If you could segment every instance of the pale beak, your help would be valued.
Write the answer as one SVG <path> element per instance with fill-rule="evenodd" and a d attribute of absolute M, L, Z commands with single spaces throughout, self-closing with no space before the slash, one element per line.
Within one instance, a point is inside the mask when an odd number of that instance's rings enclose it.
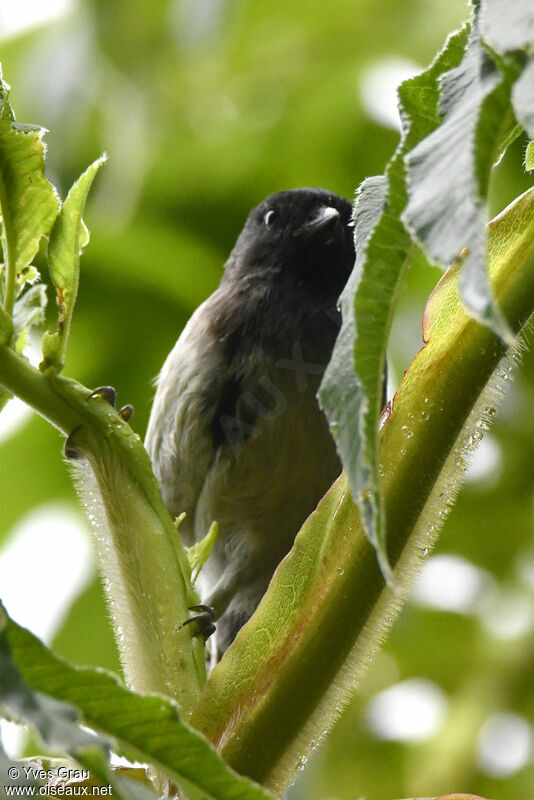
<path fill-rule="evenodd" d="M 312 236 L 319 232 L 328 230 L 329 228 L 333 228 L 340 216 L 339 211 L 333 207 L 321 206 L 317 211 L 313 217 L 309 220 L 299 229 L 299 233 L 301 233 L 307 237 Z"/>

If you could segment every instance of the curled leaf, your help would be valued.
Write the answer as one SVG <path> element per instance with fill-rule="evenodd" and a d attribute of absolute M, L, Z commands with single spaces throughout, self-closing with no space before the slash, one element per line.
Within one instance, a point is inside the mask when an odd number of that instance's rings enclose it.
<path fill-rule="evenodd" d="M 59 314 L 57 332 L 46 335 L 43 341 L 44 368 L 52 366 L 60 370 L 64 363 L 67 343 L 79 282 L 79 261 L 81 252 L 88 242 L 89 234 L 82 217 L 89 190 L 100 167 L 106 160 L 106 156 L 102 156 L 92 164 L 88 168 L 71 188 L 60 210 L 51 233 L 48 251 L 48 258 L 51 277 L 55 287 Z"/>

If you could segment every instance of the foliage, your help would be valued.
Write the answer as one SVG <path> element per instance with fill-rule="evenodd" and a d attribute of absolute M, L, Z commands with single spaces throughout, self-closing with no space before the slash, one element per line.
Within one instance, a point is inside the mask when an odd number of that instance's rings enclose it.
<path fill-rule="evenodd" d="M 440 59 L 437 60 L 426 74 L 404 85 L 401 91 L 405 117 L 404 136 L 386 173 L 386 184 L 375 181 L 361 187 L 356 211 L 360 236 L 363 227 L 366 244 L 360 255 L 354 284 L 351 289 L 356 290 L 355 315 L 357 325 L 362 329 L 357 332 L 368 344 L 364 347 L 358 338 L 355 346 L 357 377 L 367 391 L 367 400 L 359 400 L 354 416 L 361 419 L 362 429 L 368 438 L 362 439 L 363 462 L 359 478 L 352 473 L 354 436 L 347 435 L 347 427 L 352 427 L 349 413 L 346 415 L 348 426 L 343 427 L 334 413 L 333 421 L 339 424 L 338 432 L 346 443 L 346 457 L 352 491 L 357 498 L 360 494 L 367 514 L 367 531 L 378 544 L 382 565 L 386 564 L 383 530 L 389 531 L 386 540 L 389 548 L 389 557 L 394 566 L 405 541 L 401 532 L 396 543 L 387 527 L 388 520 L 391 522 L 391 509 L 383 522 L 376 514 L 381 510 L 379 496 L 376 488 L 379 464 L 385 465 L 384 452 L 387 454 L 387 475 L 394 476 L 396 462 L 391 454 L 395 450 L 410 449 L 410 459 L 416 464 L 418 454 L 438 454 L 442 461 L 451 453 L 465 420 L 465 412 L 459 412 L 458 404 L 449 406 L 456 427 L 434 423 L 430 428 L 439 436 L 444 433 L 440 445 L 425 439 L 428 426 L 422 423 L 417 433 L 407 439 L 402 430 L 411 430 L 405 418 L 403 428 L 403 414 L 421 412 L 417 405 L 424 393 L 433 403 L 441 401 L 437 387 L 430 387 L 430 395 L 420 389 L 414 395 L 414 406 L 403 406 L 403 397 L 408 396 L 411 380 L 425 371 L 411 370 L 397 399 L 395 413 L 380 435 L 380 446 L 386 448 L 377 458 L 375 425 L 379 396 L 378 387 L 380 385 L 384 360 L 385 342 L 392 322 L 392 302 L 396 299 L 409 255 L 415 260 L 415 264 L 423 264 L 422 252 L 411 245 L 399 217 L 406 204 L 407 191 L 410 192 L 410 204 L 418 201 L 427 210 L 441 220 L 444 214 L 454 211 L 450 203 L 455 201 L 450 189 L 443 189 L 443 180 L 449 180 L 453 174 L 450 170 L 443 170 L 441 179 L 436 181 L 429 187 L 450 204 L 444 209 L 439 203 L 435 203 L 424 180 L 428 173 L 428 164 L 421 173 L 421 182 L 418 184 L 417 167 L 427 156 L 435 161 L 438 166 L 451 163 L 452 167 L 460 166 L 466 198 L 474 212 L 461 222 L 468 222 L 468 233 L 463 233 L 455 225 L 447 232 L 446 247 L 452 247 L 454 255 L 459 255 L 463 247 L 470 246 L 469 258 L 479 266 L 486 260 L 483 258 L 484 244 L 481 242 L 484 220 L 484 201 L 489 187 L 489 168 L 502 140 L 509 144 L 513 136 L 507 134 L 517 133 L 504 110 L 510 109 L 509 98 L 512 81 L 521 73 L 511 92 L 513 104 L 520 123 L 529 130 L 529 107 L 527 78 L 531 66 L 521 55 L 511 52 L 528 44 L 528 8 L 526 9 L 527 19 L 522 18 L 522 40 L 513 37 L 512 34 L 518 27 L 511 14 L 512 23 L 497 32 L 502 34 L 500 39 L 495 38 L 495 19 L 498 19 L 498 4 L 488 3 L 482 5 L 480 10 L 480 26 L 484 43 L 482 47 L 477 31 L 478 21 L 470 35 L 470 49 L 462 62 L 463 48 L 461 47 L 464 33 L 450 40 Z M 224 141 L 208 142 L 200 148 L 196 138 L 181 130 L 179 147 L 166 138 L 170 134 L 160 133 L 161 141 L 159 142 L 167 158 L 156 160 L 141 199 L 146 213 L 140 215 L 126 237 L 122 236 L 120 214 L 113 220 L 118 227 L 111 227 L 101 222 L 102 235 L 94 238 L 86 260 L 88 277 L 93 270 L 93 283 L 88 280 L 82 293 L 68 352 L 67 365 L 76 370 L 76 374 L 92 384 L 105 382 L 108 378 L 102 372 L 110 370 L 110 381 L 116 383 L 120 363 L 131 363 L 130 359 L 124 359 L 124 351 L 135 347 L 135 362 L 140 372 L 145 368 L 141 383 L 151 371 L 154 372 L 177 331 L 164 328 L 162 312 L 169 311 L 173 329 L 176 327 L 174 309 L 184 318 L 183 296 L 190 304 L 196 303 L 197 294 L 208 290 L 209 276 L 215 277 L 215 265 L 223 256 L 219 257 L 212 248 L 220 249 L 222 253 L 227 248 L 230 236 L 227 226 L 232 225 L 232 214 L 239 228 L 238 217 L 252 203 L 244 190 L 240 197 L 238 189 L 245 185 L 250 174 L 255 174 L 251 168 L 250 144 L 261 141 L 266 152 L 272 147 L 284 156 L 274 160 L 284 183 L 293 179 L 298 183 L 332 183 L 332 158 L 323 160 L 323 168 L 313 172 L 313 180 L 306 180 L 304 172 L 299 173 L 294 165 L 303 163 L 302 154 L 299 158 L 291 158 L 291 136 L 288 137 L 288 131 L 301 130 L 306 119 L 305 106 L 298 102 L 295 90 L 288 105 L 296 108 L 299 115 L 299 125 L 285 121 L 278 126 L 264 128 L 253 135 L 244 128 L 239 135 L 231 137 L 233 154 L 230 158 L 221 157 L 226 151 Z M 119 480 L 114 486 L 116 499 L 127 485 L 128 498 L 135 498 L 134 484 L 147 482 L 150 508 L 155 511 L 155 518 L 143 504 L 139 505 L 135 501 L 130 515 L 125 514 L 114 521 L 122 531 L 129 529 L 134 518 L 142 520 L 143 523 L 138 530 L 151 528 L 161 523 L 164 541 L 171 541 L 170 524 L 155 499 L 154 488 L 150 482 L 142 455 L 138 454 L 138 446 L 131 433 L 115 412 L 107 408 L 101 399 L 96 398 L 92 405 L 88 400 L 88 391 L 73 384 L 51 376 L 63 365 L 66 344 L 71 319 L 72 301 L 67 309 L 62 307 L 62 297 L 56 338 L 47 341 L 56 343 L 46 353 L 49 360 L 44 365 L 43 380 L 17 357 L 29 335 L 24 331 L 29 323 L 39 321 L 43 303 L 43 288 L 36 284 L 36 270 L 24 275 L 22 260 L 29 264 L 35 254 L 40 238 L 48 235 L 58 210 L 56 197 L 54 209 L 41 220 L 33 214 L 29 224 L 15 222 L 11 230 L 15 232 L 4 240 L 4 255 L 7 266 L 10 259 L 21 268 L 15 271 L 7 269 L 6 293 L 8 302 L 4 303 L 7 313 L 2 318 L 1 331 L 4 348 L 2 350 L 4 377 L 3 381 L 12 391 L 18 391 L 22 396 L 31 397 L 33 391 L 37 398 L 34 404 L 66 433 L 70 433 L 83 418 L 83 423 L 90 432 L 87 437 L 84 433 L 70 440 L 72 451 L 89 452 L 93 467 L 99 466 L 99 489 L 105 495 L 106 487 L 112 486 L 113 477 L 120 471 L 116 455 L 119 453 L 119 461 L 127 465 Z M 171 97 L 164 79 L 170 74 L 166 57 L 171 52 L 156 46 L 159 61 L 147 58 L 150 49 L 157 40 L 158 24 L 164 29 L 164 15 L 161 14 L 164 5 L 150 17 L 150 26 L 125 26 L 121 15 L 127 8 L 120 3 L 108 10 L 95 3 L 94 17 L 101 47 L 106 53 L 108 61 L 104 61 L 111 77 L 108 82 L 115 102 L 121 100 L 126 117 L 117 128 L 120 132 L 120 152 L 124 152 L 123 145 L 137 136 L 147 136 L 147 128 L 142 127 L 149 105 L 154 102 L 154 95 L 165 97 L 178 115 L 183 116 L 185 104 L 189 102 L 188 113 L 197 130 L 202 130 L 205 137 L 209 131 L 203 127 L 202 120 L 208 112 L 200 105 L 200 99 L 206 97 L 210 87 L 217 94 L 217 70 L 211 72 L 204 37 L 209 36 L 205 31 L 195 43 L 194 36 L 181 44 L 185 64 L 182 67 L 180 103 Z M 326 706 L 317 705 L 321 691 L 320 681 L 328 674 L 332 678 L 332 665 L 338 662 L 329 658 L 336 647 L 349 650 L 359 636 L 357 630 L 372 623 L 377 593 L 389 597 L 382 611 L 381 624 L 390 622 L 386 616 L 392 616 L 390 590 L 384 590 L 370 548 L 358 533 L 353 542 L 358 542 L 355 550 L 351 546 L 346 553 L 341 550 L 339 564 L 335 559 L 329 565 L 331 581 L 324 581 L 320 569 L 313 578 L 315 589 L 307 596 L 316 613 L 328 616 L 337 624 L 318 627 L 319 635 L 313 626 L 307 628 L 304 638 L 298 643 L 305 649 L 297 653 L 297 666 L 304 666 L 308 683 L 298 679 L 299 672 L 293 672 L 291 678 L 295 683 L 280 681 L 278 684 L 282 691 L 282 704 L 285 704 L 287 719 L 291 719 L 292 702 L 308 697 L 312 705 L 315 704 L 315 712 L 320 714 L 314 723 L 320 735 L 322 729 L 332 722 L 329 716 L 321 724 L 321 713 Z M 272 615 L 272 609 L 277 605 L 276 585 L 264 603 L 256 622 L 244 632 L 202 694 L 200 706 L 197 707 L 195 723 L 202 727 L 218 725 L 224 720 L 225 710 L 213 713 L 209 703 L 218 687 L 226 681 L 231 688 L 238 687 L 237 677 L 241 675 L 243 667 L 261 675 L 261 671 L 256 669 L 257 660 L 242 661 L 241 655 L 254 639 L 254 624 L 260 624 L 263 613 L 271 626 L 274 623 L 279 628 L 280 618 Z M 473 326 L 469 329 L 478 333 L 473 337 L 466 334 L 457 314 L 463 315 L 456 299 L 454 307 L 457 310 L 450 316 L 448 313 L 445 315 L 459 335 L 455 346 L 466 358 L 465 364 L 474 363 L 478 369 L 463 370 L 461 387 L 471 387 L 466 398 L 466 412 L 480 390 L 503 350 L 495 335 Z M 77 286 L 77 257 L 83 243 L 83 228 L 80 220 L 86 187 L 81 188 L 92 176 L 89 172 L 81 185 L 73 226 L 56 223 L 49 248 L 49 267 L 56 290 L 64 288 L 57 266 L 66 252 L 68 261 L 71 298 L 74 300 Z M 529 240 L 529 194 L 507 216 L 495 240 L 501 244 L 494 248 L 495 263 L 508 264 L 511 252 L 516 259 L 515 266 L 526 264 L 525 275 L 528 276 L 528 246 L 524 245 Z M 189 574 L 189 561 L 171 546 L 162 553 L 160 564 L 151 562 L 150 553 L 153 549 L 148 539 L 143 550 L 144 563 L 147 565 L 146 587 L 153 586 L 166 562 L 179 576 L 175 594 L 181 595 L 180 605 L 169 616 L 169 628 L 178 620 L 194 595 L 188 595 L 187 580 Z M 459 75 L 473 67 L 473 47 L 478 61 L 482 58 L 485 65 L 484 74 L 488 77 L 488 87 L 476 87 L 476 104 L 469 90 L 464 95 L 452 92 L 452 82 L 445 80 L 445 99 L 438 105 L 439 75 L 452 67 Z M 480 780 L 476 783 L 470 778 L 468 769 L 466 774 L 457 771 L 462 762 L 462 749 L 457 750 L 457 758 L 447 775 L 440 776 L 441 783 L 427 778 L 425 783 L 420 769 L 407 791 L 421 791 L 426 793 L 444 790 L 446 787 L 460 786 L 490 793 L 491 785 Z M 374 795 L 399 794 L 400 780 L 393 766 L 378 776 L 376 769 L 373 770 L 372 760 L 367 761 L 373 785 L 366 781 L 367 760 L 365 739 L 360 747 L 360 757 L 350 756 L 350 760 L 359 767 L 362 783 L 357 789 Z M 322 507 L 325 520 L 336 517 L 337 523 L 332 525 L 332 536 L 342 535 L 342 521 L 358 528 L 358 514 L 346 496 L 346 487 L 336 486 Z M 114 181 L 122 189 L 122 202 L 116 203 L 123 214 L 126 213 L 132 192 L 135 200 L 136 173 L 139 189 L 144 165 L 146 167 L 146 153 L 138 152 L 138 159 L 125 159 L 121 180 L 115 171 Z M 309 529 L 311 536 L 304 529 L 292 559 L 299 558 L 299 552 L 310 565 L 319 566 L 323 552 L 320 534 L 324 530 L 320 518 L 310 520 Z M 36 175 L 43 179 L 40 145 L 40 132 L 15 125 L 12 117 L 5 111 L 4 128 L 9 153 L 10 141 L 18 136 L 36 157 Z M 493 287 L 511 326 L 517 327 L 528 312 L 530 289 L 521 283 L 520 299 L 526 302 L 525 308 L 520 309 L 516 301 L 510 301 L 509 286 L 504 282 Z M 360 598 L 364 601 L 353 620 L 353 628 L 340 624 L 343 618 L 336 614 L 341 598 L 350 605 L 345 609 L 345 616 L 354 612 L 351 600 L 354 591 L 350 581 L 355 582 L 355 572 L 348 568 L 347 576 L 335 582 L 338 566 L 341 570 L 354 562 L 362 570 L 364 578 L 360 583 Z M 248 730 L 230 729 L 224 756 L 250 774 L 250 753 L 247 755 L 247 746 L 250 747 L 250 738 L 247 745 Z M 345 358 L 340 356 L 333 363 L 333 368 L 346 372 L 347 365 L 351 365 L 352 331 L 352 295 L 348 291 L 344 298 L 345 328 L 339 344 L 344 346 Z M 343 80 L 327 81 L 323 84 L 310 68 L 308 77 L 322 117 L 327 99 L 331 94 L 334 85 L 342 97 L 346 97 Z M 450 305 L 451 275 L 440 291 L 434 295 L 425 322 L 427 333 L 436 332 L 435 321 L 440 315 L 436 312 L 436 302 L 448 312 L 452 311 Z M 457 672 L 457 661 L 452 654 L 460 651 L 441 645 L 438 658 L 444 686 L 454 687 L 450 675 Z M 31 449 L 31 455 L 24 459 L 24 450 L 10 461 L 15 465 L 12 473 L 5 482 L 6 497 L 10 493 L 10 481 L 16 481 L 21 468 L 31 461 L 36 472 L 39 467 L 39 452 L 44 445 Z M 502 320 L 488 299 L 487 286 L 479 270 L 471 285 L 471 300 L 475 291 L 485 298 L 485 314 L 499 324 L 502 333 Z M 357 181 L 355 175 L 363 176 L 362 166 L 350 171 L 350 158 L 340 157 L 339 172 L 347 183 L 331 187 L 350 192 Z M 334 12 L 326 25 L 337 32 L 332 36 L 332 53 L 339 54 L 338 34 L 346 25 L 347 16 L 352 19 L 353 9 L 343 7 L 343 13 L 339 15 L 339 23 L 335 27 L 338 18 Z M 176 284 L 178 293 L 176 302 L 168 296 L 171 282 L 171 271 L 174 270 L 174 249 L 180 244 L 180 259 L 184 269 Z M 393 652 L 400 652 L 399 663 L 414 664 L 418 653 L 424 655 L 428 648 L 409 647 L 409 637 L 403 655 L 393 636 Z M 293 56 L 300 46 L 296 28 L 287 27 L 286 39 L 275 39 L 282 52 L 285 46 Z M 136 632 L 142 642 L 141 651 L 154 652 L 151 642 L 155 641 L 158 648 L 157 637 L 151 641 L 153 617 L 149 618 L 149 625 L 142 625 Z M 191 688 L 190 698 L 198 691 L 198 684 L 202 682 L 199 665 L 200 649 L 197 646 L 193 661 L 186 673 L 195 677 L 197 688 Z M 190 231 L 186 235 L 178 229 L 177 233 L 168 233 L 171 213 L 173 217 L 177 208 L 180 209 L 180 216 Z M 265 183 L 272 174 L 273 159 L 267 159 L 267 166 L 256 169 L 256 189 L 261 192 L 262 181 Z M 304 743 L 300 740 L 296 751 L 287 748 L 290 762 L 294 752 L 309 752 L 310 741 L 315 742 L 317 730 L 306 730 Z M 136 688 L 168 692 L 168 688 L 149 683 L 155 676 L 163 674 L 159 665 Z M 495 542 L 488 548 L 486 544 L 484 554 L 494 570 L 496 562 L 502 570 L 502 560 Z M 457 136 L 463 146 L 461 157 L 456 154 L 449 135 L 442 135 L 452 123 L 457 126 Z M 337 142 L 348 141 L 348 133 L 354 133 L 353 120 L 346 118 L 337 133 Z M 20 312 L 11 317 L 11 299 L 17 291 L 13 275 L 19 272 Z M 409 149 L 417 158 L 414 161 L 407 159 L 407 165 L 413 172 L 412 182 L 407 189 L 402 158 Z M 184 632 L 173 642 L 169 652 L 185 646 L 183 652 L 188 652 L 191 631 Z M 140 375 L 133 375 L 128 365 L 129 373 L 122 379 L 121 391 L 130 391 L 133 386 L 139 385 Z M 249 123 L 260 124 L 259 106 L 257 109 L 250 99 L 245 117 Z M 113 435 L 111 449 L 98 446 L 98 437 L 111 425 Z M 218 760 L 214 773 L 233 786 L 232 775 Z M 261 108 L 268 113 L 268 104 L 261 102 L 273 91 L 274 83 L 267 86 L 265 81 L 259 94 Z M 359 665 L 375 652 L 375 640 L 366 640 L 366 648 L 359 655 Z M 156 599 L 150 596 L 147 602 L 142 601 L 132 614 L 133 619 L 142 616 Z M 486 135 L 488 120 L 502 119 L 503 129 L 498 131 L 491 128 L 491 134 L 496 134 L 495 141 Z M 119 635 L 127 678 L 132 685 L 140 676 L 130 669 L 124 656 L 124 643 Z M 4 205 L 7 197 L 16 202 L 17 192 L 4 193 L 2 202 L 5 229 L 9 232 L 10 216 L 6 216 Z M 209 193 L 194 183 L 202 172 L 209 172 Z M 185 178 L 177 187 L 173 180 L 172 187 L 168 177 L 173 174 L 173 159 L 178 157 L 179 164 L 173 175 L 179 174 Z M 143 66 L 150 71 L 150 91 L 144 94 L 143 77 L 138 70 Z M 219 196 L 224 186 L 226 205 L 230 207 L 230 213 L 216 211 Z M 329 793 L 339 790 L 339 793 L 346 792 L 349 784 L 344 787 L 336 787 L 336 774 L 328 777 Z M 519 543 L 527 528 L 519 521 L 518 511 L 514 534 Z M 102 769 L 102 780 L 109 777 L 104 760 L 95 758 L 93 770 Z M 435 130 L 437 139 L 426 138 L 427 152 L 417 150 L 418 144 L 431 130 Z M 54 485 L 53 472 L 46 472 L 44 487 L 38 489 L 43 492 L 49 487 L 59 485 L 57 479 Z M 336 401 L 343 411 L 351 411 L 351 407 L 345 404 L 347 397 L 352 401 L 352 392 L 341 393 L 341 402 Z M 114 510 L 113 491 L 103 498 L 108 516 Z M 477 336 L 484 338 L 485 356 L 469 363 L 477 349 L 482 347 Z M 284 705 L 280 704 L 280 697 L 274 699 L 269 715 L 277 719 L 276 715 Z M 107 39 L 114 25 L 118 25 L 123 37 L 119 38 L 119 47 L 114 38 Z M 296 620 L 300 615 L 301 601 L 296 597 L 290 610 Z M 121 318 L 115 313 L 119 296 L 121 304 L 127 309 L 128 318 Z M 264 75 L 265 52 L 258 55 L 257 74 Z M 433 337 L 438 347 L 447 340 L 446 328 Z M 29 501 L 37 495 L 32 489 L 31 476 L 24 483 Z M 330 375 L 330 386 L 341 386 L 346 376 Z M 198 275 L 191 270 L 191 264 L 206 264 L 207 272 Z M 423 492 L 417 508 L 422 520 L 427 499 Z M 146 312 L 148 297 L 155 297 L 156 313 Z M 19 243 L 19 234 L 29 232 L 31 247 Z M 316 585 L 334 590 L 329 594 L 326 592 L 320 603 Z M 274 644 L 289 655 L 292 648 L 283 648 L 284 640 L 281 634 Z M 235 53 L 246 52 L 252 61 L 252 53 L 241 43 L 235 45 Z M 15 516 L 7 504 L 5 513 L 5 528 Z M 254 714 L 243 718 L 245 728 L 256 725 Z M 254 703 L 262 699 L 255 691 L 253 683 L 250 687 L 249 697 Z M 377 675 L 375 689 L 385 679 L 381 678 L 380 661 L 373 672 Z M 143 546 L 144 532 L 131 540 L 134 547 Z M 307 797 L 320 790 L 318 781 L 312 791 L 303 784 L 303 790 Z M 433 510 L 442 517 L 445 510 L 443 498 Z M 336 734 L 331 738 L 338 762 L 343 748 L 336 747 Z M 240 783 L 247 797 L 247 792 L 259 791 L 251 784 Z M 338 697 L 332 713 L 335 716 L 340 710 L 343 692 Z M 268 779 L 272 786 L 282 783 L 287 779 L 279 776 Z M 129 61 L 130 51 L 143 54 L 137 62 Z M 115 793 L 134 791 L 131 786 L 121 787 L 118 783 Z M 376 15 L 376 6 L 366 9 L 369 21 Z M 172 780 L 179 780 L 180 771 L 166 771 Z M 137 82 L 135 86 L 125 81 L 125 75 L 136 76 Z M 88 723 L 98 725 L 85 709 L 83 716 Z M 40 430 L 33 421 L 28 429 L 28 435 Z M 113 328 L 114 334 L 110 334 L 110 320 L 117 317 L 117 327 Z M 330 117 L 337 120 L 338 109 L 330 106 Z M 518 239 L 511 238 L 502 231 L 518 231 Z M 83 354 L 86 341 L 92 344 L 92 353 Z M 262 766 L 260 759 L 259 769 L 263 769 L 262 780 L 272 767 Z M 111 135 L 105 146 L 115 155 Z M 261 744 L 268 740 L 262 738 L 261 726 L 255 730 Z M 56 163 L 56 169 L 72 171 L 72 167 Z M 161 290 L 152 283 L 153 274 L 161 281 Z M 155 210 L 162 214 L 162 222 L 154 223 Z M 32 687 L 53 695 L 49 686 Z M 289 724 L 284 727 L 284 736 L 291 737 L 292 732 Z M 328 664 L 326 671 L 319 669 L 320 657 Z M 255 659 L 258 653 L 258 637 L 252 646 Z M 346 38 L 346 49 L 354 50 L 354 42 Z M 133 447 L 135 458 L 128 458 L 127 447 Z M 41 256 L 38 257 L 41 268 L 46 272 L 47 266 Z M 425 348 L 422 358 L 430 357 L 432 348 Z M 280 55 L 276 62 L 276 70 L 285 62 Z M 447 112 L 443 121 L 438 114 L 439 107 Z M 514 5 L 514 13 L 525 8 L 518 2 Z M 39 659 L 54 658 L 42 650 Z M 146 354 L 150 348 L 150 369 L 147 369 Z M 13 454 L 13 447 L 5 447 L 6 457 Z M 388 41 L 387 28 L 381 30 L 385 43 Z M 417 230 L 421 239 L 427 245 L 424 231 Z M 476 139 L 472 132 L 473 126 L 480 126 Z M 114 577 L 112 572 L 105 574 L 108 584 Z M 459 237 L 453 245 L 450 243 L 450 234 Z M 243 98 L 235 87 L 232 88 L 238 100 Z M 508 555 L 508 564 L 513 563 L 514 551 Z M 431 251 L 433 257 L 440 258 L 440 250 Z M 139 336 L 139 320 L 142 320 L 143 336 Z M 77 148 L 77 157 L 83 157 L 83 148 Z M 101 208 L 108 202 L 101 193 Z M 161 126 L 174 134 L 174 126 Z M 238 58 L 236 63 L 236 76 L 241 68 Z M 4 168 L 4 179 L 13 180 Z M 517 195 L 518 187 L 514 187 L 509 196 Z M 366 315 L 365 308 L 372 308 L 374 314 Z M 503 75 L 503 81 L 497 85 L 498 73 Z M 127 602 L 137 600 L 133 591 Z M 428 469 L 427 464 L 419 468 L 421 474 Z M 314 663 L 314 670 L 306 669 L 306 664 Z M 305 771 L 313 783 L 313 771 Z M 342 664 L 346 653 L 341 652 L 339 663 Z M 471 113 L 458 112 L 458 109 L 468 108 Z M 188 178 L 184 165 L 186 161 L 190 170 Z M 243 741 L 236 745 L 242 733 L 246 733 Z M 385 189 L 387 205 L 382 209 Z M 105 216 L 114 218 L 108 207 Z M 392 247 L 399 249 L 391 259 Z M 388 511 L 387 489 L 383 495 L 386 497 L 386 512 Z M 516 216 L 518 208 L 522 211 L 519 221 Z M 140 418 L 146 413 L 147 399 Z M 259 12 L 249 11 L 252 19 Z M 160 82 L 158 84 L 157 69 L 160 67 Z M 375 163 L 379 172 L 380 155 Z M 371 202 L 372 217 L 370 217 L 368 202 Z M 188 4 L 175 5 L 183 10 Z M 521 232 L 522 219 L 527 227 Z M 186 785 L 193 797 L 195 790 Z M 517 148 L 511 150 L 517 160 Z M 101 308 L 101 315 L 97 317 L 97 306 Z M 17 386 L 13 376 L 21 378 Z M 390 451 L 387 450 L 387 439 L 390 438 Z M 526 668 L 525 658 L 518 660 Z M 453 389 L 457 378 L 451 377 Z M 118 346 L 112 351 L 109 342 Z M 132 664 L 140 653 L 133 654 Z M 513 161 L 505 162 L 508 170 Z M 285 564 L 284 569 L 290 570 L 291 564 Z M 146 266 L 157 265 L 157 271 Z M 464 314 L 465 325 L 471 325 Z M 481 553 L 475 549 L 481 564 Z M 297 691 L 291 691 L 291 685 L 298 687 Z M 106 731 L 116 737 L 117 731 Z M 135 314 L 136 306 L 143 314 Z M 431 218 L 428 231 L 433 230 Z M 455 281 L 458 269 L 452 273 Z M 350 385 L 354 381 L 349 371 Z M 211 791 L 206 785 L 201 791 Z M 5 344 L 11 352 L 6 355 Z M 350 658 L 348 662 L 358 671 Z M 218 108 L 214 107 L 213 114 L 216 116 Z M 480 433 L 477 427 L 471 434 Z M 61 151 L 69 153 L 69 146 Z M 363 555 L 360 561 L 357 553 L 361 552 Z M 412 561 L 420 560 L 420 553 Z M 326 150 L 326 139 L 321 140 Z M 273 726 L 268 729 L 273 737 Z M 51 126 L 57 133 L 57 124 Z M 62 209 L 68 208 L 68 199 Z M 471 305 L 479 303 L 476 297 Z M 412 571 L 409 562 L 406 571 Z M 115 624 L 121 615 L 115 615 Z M 267 762 L 270 757 L 266 746 Z M 377 307 L 382 313 L 375 315 Z M 450 374 L 444 370 L 443 378 Z M 408 510 L 411 507 L 409 503 L 404 504 Z M 23 640 L 27 634 L 19 633 Z M 341 776 L 343 769 L 335 771 Z M 126 320 L 128 327 L 121 328 Z M 17 468 L 17 459 L 20 459 L 20 467 Z M 407 214 L 410 224 L 409 204 Z M 54 258 L 59 255 L 54 268 Z M 384 259 L 383 254 L 388 253 L 388 259 Z M 407 467 L 412 462 L 406 458 Z M 204 72 L 198 66 L 204 64 Z M 88 478 L 84 472 L 82 481 Z M 284 9 L 281 13 L 292 14 Z M 376 640 L 378 629 L 373 634 Z M 210 224 L 206 225 L 206 214 Z M 34 250 L 27 259 L 30 249 Z M 389 779 L 387 786 L 382 782 Z M 330 136 L 332 125 L 328 126 Z M 150 135 L 153 136 L 153 129 L 151 126 Z M 515 220 L 510 227 L 509 220 Z M 51 393 L 45 387 L 53 388 Z M 435 421 L 435 414 L 432 414 L 432 421 Z M 355 737 L 353 732 L 347 738 Z M 15 668 L 22 669 L 21 663 Z M 188 28 L 192 33 L 195 27 Z M 413 227 L 416 227 L 418 214 Z M 314 651 L 305 648 L 315 647 Z M 47 196 L 53 197 L 49 190 Z M 352 795 L 354 787 L 349 788 Z M 523 480 L 524 487 L 529 485 Z M 510 519 L 507 512 L 506 522 Z M 445 154 L 439 148 L 445 148 Z M 12 631 L 18 630 L 12 625 Z M 214 793 L 213 796 L 225 796 Z M 440 366 L 435 372 L 440 373 Z M 165 768 L 164 762 L 158 761 Z M 458 742 L 462 737 L 457 735 Z M 504 377 L 499 378 L 505 383 Z M 229 202 L 233 198 L 236 202 Z"/>
<path fill-rule="evenodd" d="M 33 636 L 3 616 L 4 628 L 2 636 L 3 678 L 2 695 L 8 711 L 14 718 L 33 723 L 48 746 L 64 749 L 80 764 L 89 768 L 93 776 L 112 784 L 114 796 L 130 798 L 130 790 L 122 785 L 124 779 L 116 776 L 107 764 L 107 757 L 96 760 L 94 752 L 100 748 L 100 756 L 108 756 L 111 748 L 128 757 L 155 765 L 186 791 L 188 797 L 267 800 L 271 795 L 231 772 L 201 737 L 181 722 L 175 705 L 159 697 L 141 697 L 128 692 L 112 676 L 96 670 L 73 668 L 56 657 Z M 103 732 L 107 739 L 96 738 L 82 730 L 82 723 Z M 101 765 L 95 774 L 95 762 Z"/>

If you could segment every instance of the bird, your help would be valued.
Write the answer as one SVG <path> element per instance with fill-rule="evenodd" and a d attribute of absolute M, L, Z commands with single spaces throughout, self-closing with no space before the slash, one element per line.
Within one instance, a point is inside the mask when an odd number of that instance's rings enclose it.
<path fill-rule="evenodd" d="M 322 188 L 282 190 L 268 197 L 251 211 L 225 265 L 219 287 L 193 313 L 159 373 L 145 441 L 167 510 L 175 517 L 186 513 L 178 531 L 186 547 L 203 538 L 214 520 L 218 523 L 219 535 L 198 579 L 202 603 L 212 609 L 217 627 L 211 641 L 213 664 L 220 658 L 259 603 L 278 564 L 289 551 L 300 527 L 341 472 L 341 463 L 325 416 L 318 403 L 317 391 L 342 323 L 337 301 L 353 268 L 355 255 L 351 204 L 345 199 Z"/>

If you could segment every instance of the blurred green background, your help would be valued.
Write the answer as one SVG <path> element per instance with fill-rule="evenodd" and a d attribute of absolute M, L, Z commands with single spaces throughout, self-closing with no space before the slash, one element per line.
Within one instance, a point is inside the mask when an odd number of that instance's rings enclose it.
<path fill-rule="evenodd" d="M 153 393 L 152 380 L 192 311 L 217 286 L 223 264 L 250 208 L 274 191 L 301 186 L 323 186 L 351 198 L 364 176 L 382 173 L 398 139 L 393 90 L 397 82 L 427 64 L 446 38 L 470 13 L 462 0 L 344 0 L 260 3 L 249 0 L 108 0 L 1 0 L 0 11 L 1 59 L 18 120 L 48 127 L 48 174 L 63 196 L 74 179 L 104 150 L 111 156 L 94 189 L 86 217 L 92 236 L 82 263 L 81 287 L 65 372 L 90 386 L 114 384 L 121 403 L 134 403 L 133 427 L 143 436 Z M 534 480 L 533 357 L 527 352 L 491 434 L 486 437 L 419 585 L 350 707 L 289 792 L 291 800 L 377 800 L 466 791 L 508 799 L 534 797 L 534 693 L 531 678 L 534 666 Z M 80 510 L 61 453 L 61 437 L 40 419 L 9 407 L 0 417 L 1 505 L 0 593 L 16 618 L 42 635 L 73 662 L 119 668 Z M 390 351 L 393 391 L 419 344 L 423 303 L 441 273 L 419 257 L 411 268 L 400 300 Z M 533 182 L 523 172 L 524 137 L 515 144 L 495 172 L 491 194 L 492 215 Z"/>

